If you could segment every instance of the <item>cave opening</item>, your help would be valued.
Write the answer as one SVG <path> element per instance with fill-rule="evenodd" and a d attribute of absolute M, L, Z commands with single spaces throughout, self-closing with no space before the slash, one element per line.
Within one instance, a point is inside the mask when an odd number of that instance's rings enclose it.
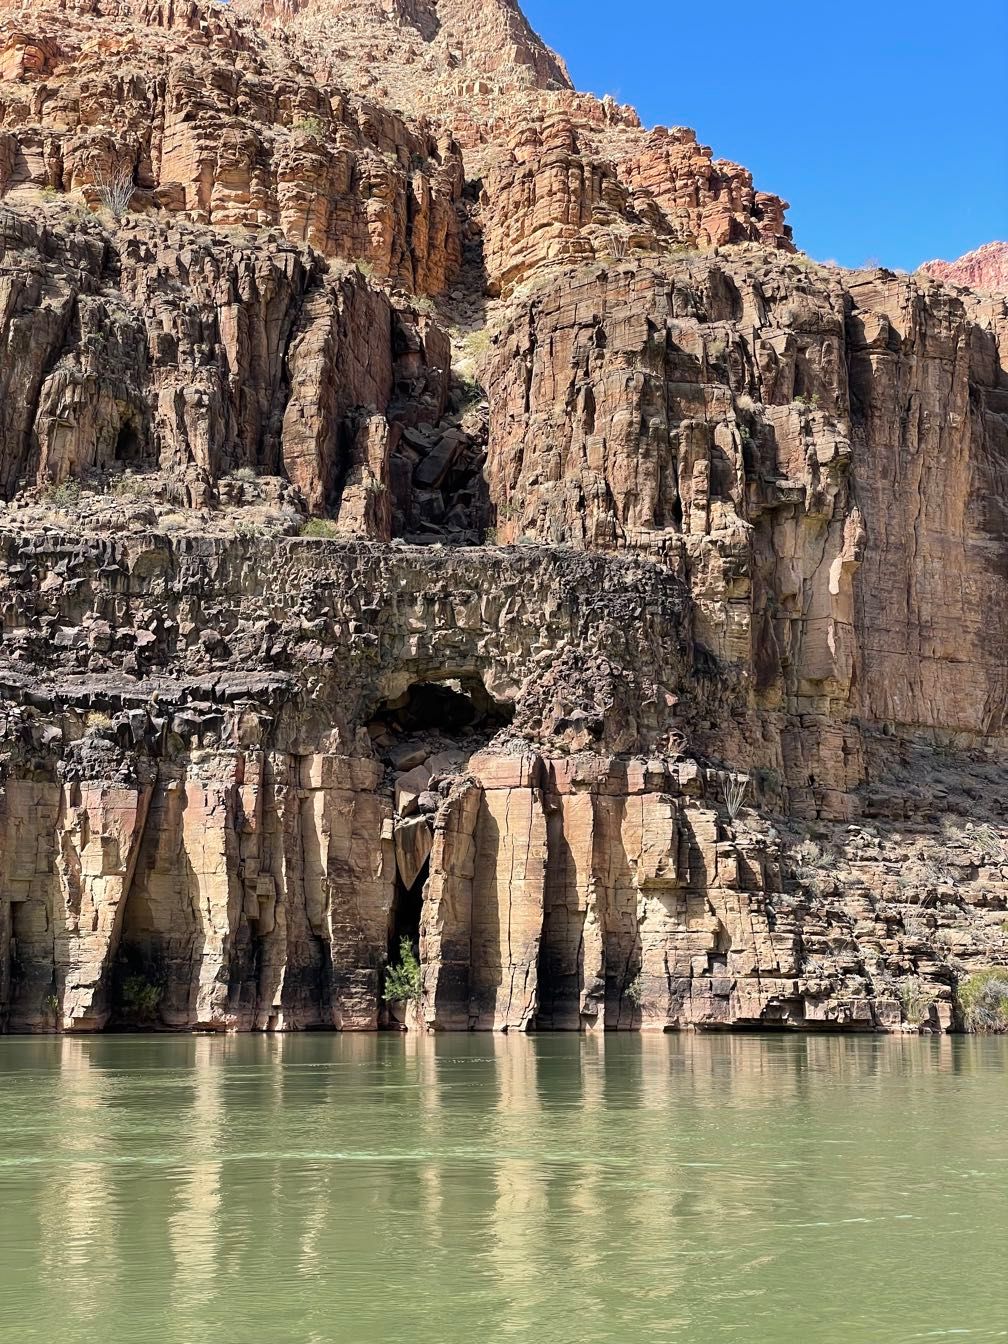
<path fill-rule="evenodd" d="M 389 920 L 388 953 L 390 962 L 398 961 L 400 944 L 404 938 L 408 940 L 415 954 L 419 957 L 419 940 L 425 887 L 429 876 L 430 863 L 427 857 L 413 882 L 407 886 L 402 874 L 397 872 L 393 902 Z"/>
<path fill-rule="evenodd" d="M 134 466 L 140 463 L 143 455 L 141 439 L 132 423 L 126 422 L 120 427 L 117 437 L 114 456 L 115 462 L 130 466 Z"/>
<path fill-rule="evenodd" d="M 439 816 L 447 809 L 473 755 L 483 750 L 496 732 L 513 720 L 513 704 L 494 698 L 475 669 L 455 665 L 391 688 L 395 692 L 376 705 L 366 726 L 376 755 L 385 767 L 383 788 L 393 804 L 392 834 L 395 857 L 395 875 L 387 926 L 387 954 L 379 1022 L 392 1029 L 412 1025 L 419 997 L 420 943 Z M 392 990 L 403 990 L 403 998 L 385 998 Z"/>
<path fill-rule="evenodd" d="M 418 1009 L 422 971 L 420 952 L 420 934 L 426 890 L 430 869 L 428 843 L 427 854 L 418 870 L 409 861 L 404 865 L 397 845 L 397 868 L 392 905 L 389 913 L 385 986 L 383 992 L 384 1003 L 378 1024 L 397 1030 L 407 1026 L 411 1006 Z M 403 999 L 385 997 L 394 980 L 403 986 Z"/>
<path fill-rule="evenodd" d="M 372 736 L 379 741 L 385 733 L 420 734 L 433 733 L 452 738 L 461 737 L 471 732 L 479 732 L 488 736 L 513 721 L 514 705 L 496 699 L 489 693 L 479 676 L 461 677 L 415 681 L 399 696 L 381 703 L 371 719 Z"/>

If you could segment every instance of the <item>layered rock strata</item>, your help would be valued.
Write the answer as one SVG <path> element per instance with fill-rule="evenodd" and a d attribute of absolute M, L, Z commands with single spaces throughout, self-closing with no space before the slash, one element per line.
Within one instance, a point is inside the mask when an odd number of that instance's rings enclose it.
<path fill-rule="evenodd" d="M 969 974 L 1008 962 L 1008 626 L 1008 311 L 1004 298 L 883 271 L 842 272 L 794 255 L 782 204 L 680 129 L 643 132 L 631 110 L 579 93 L 512 4 L 261 5 L 66 3 L 0 7 L 0 1023 L 7 1030 L 371 1028 L 380 1025 L 479 1030 L 794 1027 L 940 1031 L 963 1025 L 956 991 Z M 407 1004 L 384 999 L 387 970 L 404 941 L 419 957 L 419 985 Z M 102 185 L 122 169 L 133 196 L 124 212 L 102 207 Z"/>
<path fill-rule="evenodd" d="M 459 225 L 455 207 L 463 184 L 461 158 L 451 138 L 350 97 L 345 88 L 320 85 L 289 49 L 264 41 L 260 24 L 214 1 L 176 5 L 150 0 L 69 0 L 57 5 L 0 6 L 0 195 L 14 200 L 40 191 L 100 204 L 104 185 L 121 175 L 134 186 L 130 207 L 226 228 L 278 228 L 290 241 L 310 244 L 323 255 L 364 260 L 382 279 L 425 294 L 441 292 L 460 260 Z"/>
<path fill-rule="evenodd" d="M 920 268 L 923 273 L 948 284 L 986 291 L 1008 292 L 1008 242 L 994 241 L 983 245 L 953 261 L 934 260 L 926 263 Z"/>

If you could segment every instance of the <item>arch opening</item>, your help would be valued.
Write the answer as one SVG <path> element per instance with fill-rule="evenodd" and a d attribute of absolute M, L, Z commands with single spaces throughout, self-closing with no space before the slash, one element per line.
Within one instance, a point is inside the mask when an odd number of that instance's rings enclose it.
<path fill-rule="evenodd" d="M 498 700 L 489 693 L 481 678 L 474 673 L 455 676 L 424 678 L 411 682 L 401 694 L 379 702 L 368 724 L 368 731 L 378 751 L 383 754 L 391 754 L 391 763 L 398 767 L 403 766 L 405 758 L 414 756 L 426 743 L 435 748 L 441 740 L 448 747 L 463 746 L 476 750 L 514 719 L 514 706 L 509 702 Z M 412 740 L 417 740 L 417 748 L 408 751 L 396 750 Z"/>

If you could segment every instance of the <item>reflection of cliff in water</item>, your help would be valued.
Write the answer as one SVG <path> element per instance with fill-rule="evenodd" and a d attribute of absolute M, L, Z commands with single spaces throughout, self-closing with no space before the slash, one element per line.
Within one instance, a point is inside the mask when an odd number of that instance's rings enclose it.
<path fill-rule="evenodd" d="M 4 1311 L 34 1311 L 38 1328 L 90 1342 L 99 1324 L 111 1339 L 127 1305 L 138 1334 L 197 1339 L 201 1323 L 227 1319 L 235 1336 L 264 1324 L 270 1339 L 327 1338 L 322 1321 L 339 1319 L 351 1338 L 396 1338 L 409 1327 L 420 1344 L 462 1343 L 488 1314 L 508 1321 L 516 1339 L 559 1338 L 576 1315 L 583 1337 L 609 1341 L 617 1317 L 622 1338 L 658 1338 L 670 1321 L 689 1333 L 717 1325 L 760 1340 L 799 1339 L 780 1332 L 780 1304 L 816 1262 L 817 1315 L 801 1322 L 803 1339 L 829 1344 L 849 1329 L 865 1339 L 881 1327 L 894 1334 L 955 1313 L 942 1265 L 955 1258 L 955 1302 L 965 1289 L 977 1328 L 1000 1319 L 1000 1235 L 1008 1226 L 1003 1183 L 961 1175 L 996 1171 L 1008 1040 L 622 1035 L 386 1035 L 112 1036 L 0 1044 L 0 1120 L 7 1135 L 0 1248 Z M 938 1215 L 952 1219 L 963 1254 L 933 1234 Z M 873 1270 L 852 1300 L 850 1278 L 868 1262 Z M 915 1293 L 893 1297 L 893 1286 L 913 1272 Z M 397 1293 L 387 1294 L 389 1260 L 397 1264 Z M 42 1269 L 53 1275 L 44 1298 L 36 1293 Z M 435 1309 L 450 1299 L 448 1322 Z"/>

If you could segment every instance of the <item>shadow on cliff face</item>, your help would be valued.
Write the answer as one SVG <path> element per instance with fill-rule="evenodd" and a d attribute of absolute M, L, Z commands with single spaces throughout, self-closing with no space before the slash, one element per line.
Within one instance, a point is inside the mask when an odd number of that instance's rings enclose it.
<path fill-rule="evenodd" d="M 514 716 L 514 705 L 494 699 L 477 674 L 461 674 L 457 677 L 414 681 L 401 695 L 380 702 L 367 727 L 378 752 L 388 752 L 393 765 L 401 764 L 394 749 L 398 739 L 418 735 L 456 739 L 477 735 L 481 746 L 499 729 L 509 724 Z"/>

